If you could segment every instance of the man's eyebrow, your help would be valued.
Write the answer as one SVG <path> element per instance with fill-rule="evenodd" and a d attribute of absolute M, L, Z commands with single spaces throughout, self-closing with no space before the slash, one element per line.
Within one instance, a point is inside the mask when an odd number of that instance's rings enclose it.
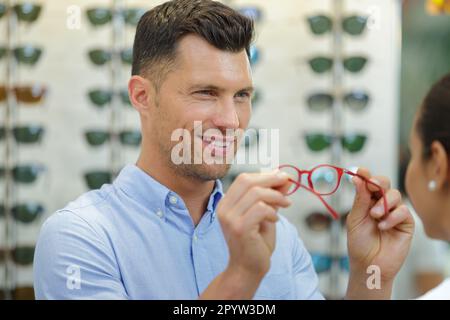
<path fill-rule="evenodd" d="M 225 89 L 214 85 L 204 85 L 198 84 L 200 85 L 194 85 L 189 88 L 189 91 L 204 90 L 212 90 L 222 92 L 220 91 L 225 91 Z M 248 86 L 250 87 L 246 87 L 239 90 L 236 92 L 243 92 L 247 91 L 252 93 L 255 90 L 253 86 Z"/>

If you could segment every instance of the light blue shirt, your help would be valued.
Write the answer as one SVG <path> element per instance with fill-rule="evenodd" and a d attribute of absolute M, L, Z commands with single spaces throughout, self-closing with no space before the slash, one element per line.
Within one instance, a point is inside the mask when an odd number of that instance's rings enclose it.
<path fill-rule="evenodd" d="M 223 195 L 221 181 L 217 181 L 204 214 L 196 227 L 182 199 L 176 194 L 134 165 L 127 165 L 114 182 L 97 190 L 88 192 L 55 213 L 44 223 L 36 246 L 34 266 L 34 286 L 37 299 L 196 299 L 226 267 L 229 259 L 228 248 L 215 212 L 217 204 Z M 281 216 L 277 226 L 276 248 L 271 259 L 271 267 L 261 283 L 255 295 L 255 299 L 323 299 L 318 290 L 318 279 L 312 265 L 311 258 L 297 234 L 296 228 Z"/>

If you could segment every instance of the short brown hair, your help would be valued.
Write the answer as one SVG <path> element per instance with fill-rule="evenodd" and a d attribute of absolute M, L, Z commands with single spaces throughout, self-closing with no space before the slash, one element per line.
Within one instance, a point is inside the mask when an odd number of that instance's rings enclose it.
<path fill-rule="evenodd" d="M 169 70 L 176 57 L 177 44 L 182 37 L 188 34 L 196 34 L 218 49 L 233 52 L 238 52 L 245 49 L 249 57 L 250 47 L 254 33 L 254 26 L 252 20 L 220 2 L 209 0 L 172 0 L 159 5 L 145 13 L 138 23 L 133 48 L 133 56 L 132 75 L 140 75 L 147 73 L 157 83 L 161 81 Z"/>

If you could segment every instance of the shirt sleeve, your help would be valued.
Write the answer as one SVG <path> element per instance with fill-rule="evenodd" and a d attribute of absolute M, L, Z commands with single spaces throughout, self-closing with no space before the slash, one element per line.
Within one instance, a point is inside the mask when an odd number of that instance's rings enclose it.
<path fill-rule="evenodd" d="M 288 226 L 292 240 L 293 246 L 292 252 L 293 262 L 293 270 L 295 279 L 296 299 L 313 300 L 325 300 L 319 290 L 318 283 L 318 278 L 313 265 L 311 257 L 299 236 L 296 227 L 288 222 Z"/>
<path fill-rule="evenodd" d="M 127 299 L 127 293 L 121 281 L 120 273 L 114 255 L 113 249 L 106 245 L 99 233 L 85 219 L 70 211 L 59 211 L 49 218 L 42 227 L 36 247 L 34 262 L 34 285 L 36 299 Z"/>

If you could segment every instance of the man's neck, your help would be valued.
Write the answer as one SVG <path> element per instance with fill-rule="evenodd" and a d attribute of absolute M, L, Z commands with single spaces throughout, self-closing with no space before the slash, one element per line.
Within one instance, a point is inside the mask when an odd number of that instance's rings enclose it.
<path fill-rule="evenodd" d="M 145 172 L 157 181 L 179 195 L 183 200 L 190 214 L 195 226 L 199 223 L 205 211 L 211 194 L 215 185 L 215 181 L 201 181 L 191 178 L 179 175 L 171 168 L 162 164 L 162 161 L 152 161 L 141 156 L 138 160 L 136 164 L 139 168 Z"/>

